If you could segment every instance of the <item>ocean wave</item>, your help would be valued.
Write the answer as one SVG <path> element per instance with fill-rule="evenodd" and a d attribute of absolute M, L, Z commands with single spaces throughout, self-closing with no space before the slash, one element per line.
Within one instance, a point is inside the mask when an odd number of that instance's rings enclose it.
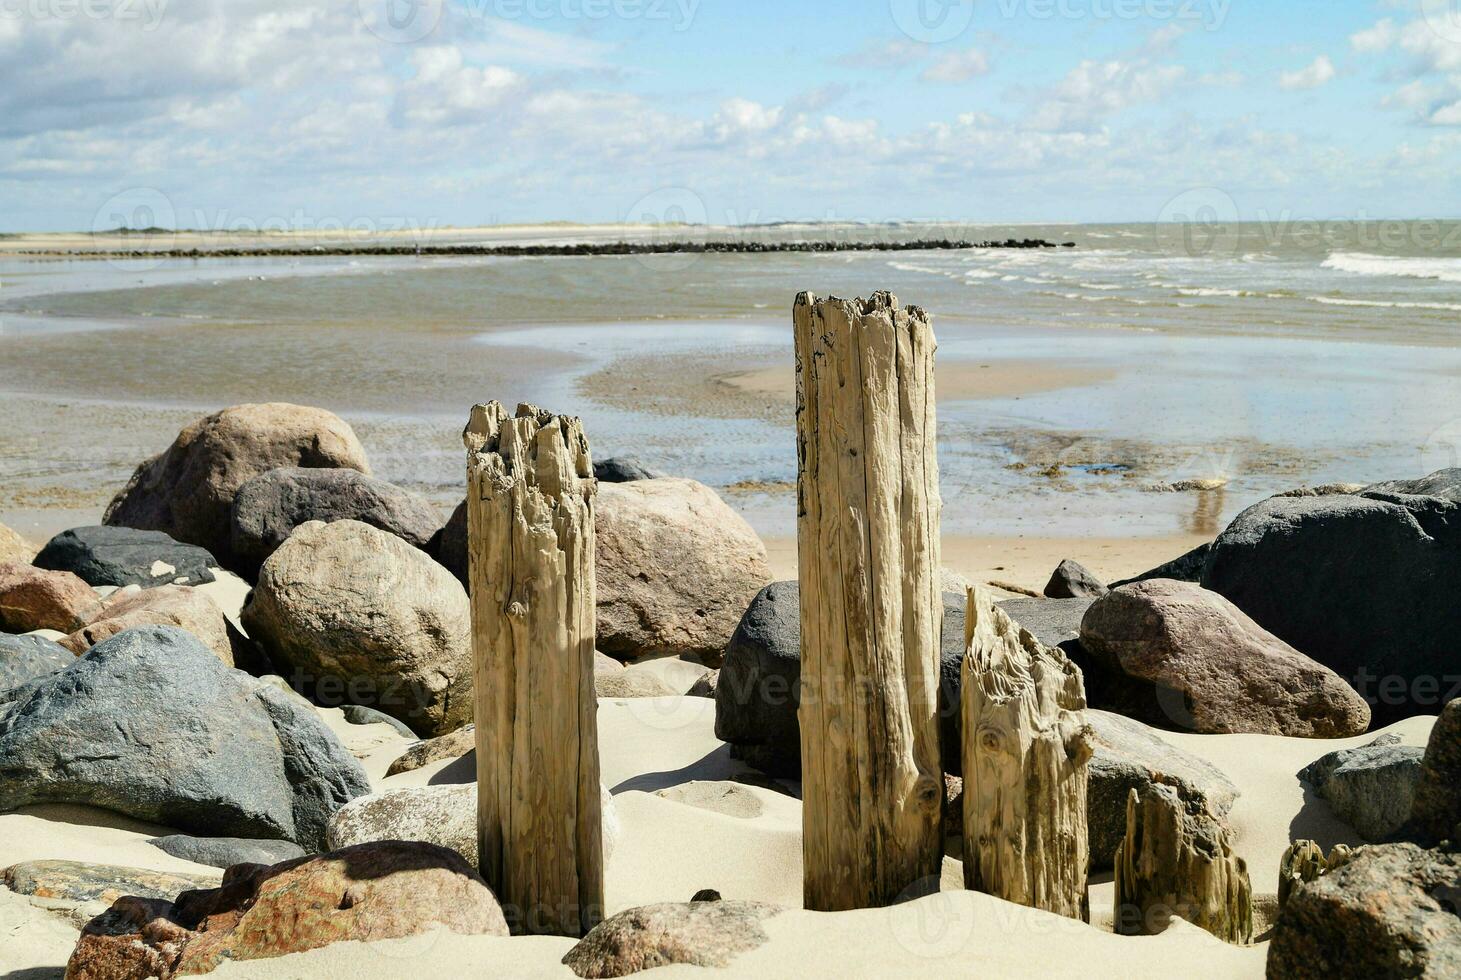
<path fill-rule="evenodd" d="M 919 273 L 931 275 L 945 275 L 944 271 L 910 263 L 894 261 L 890 261 L 886 264 L 891 268 L 897 271 Z"/>
<path fill-rule="evenodd" d="M 1392 301 L 1362 300 L 1320 296 L 1308 296 L 1307 300 L 1326 305 L 1353 307 L 1409 309 L 1461 312 L 1461 304 L 1453 303 L 1414 301 Z"/>
<path fill-rule="evenodd" d="M 1384 256 L 1362 253 L 1334 252 L 1321 265 L 1325 268 L 1361 275 L 1429 279 L 1461 283 L 1461 257 L 1424 258 Z"/>

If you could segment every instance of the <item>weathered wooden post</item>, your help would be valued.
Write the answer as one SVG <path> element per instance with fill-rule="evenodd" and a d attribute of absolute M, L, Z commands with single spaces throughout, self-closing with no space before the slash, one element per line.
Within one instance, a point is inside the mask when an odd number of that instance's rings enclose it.
<path fill-rule="evenodd" d="M 1164 932 L 1172 916 L 1180 917 L 1230 943 L 1245 944 L 1252 942 L 1253 926 L 1251 887 L 1245 862 L 1234 853 L 1231 831 L 1199 802 L 1184 803 L 1172 787 L 1155 783 L 1144 796 L 1133 789 L 1128 798 L 1126 835 L 1115 856 L 1115 933 L 1129 935 L 1150 935 Z"/>
<path fill-rule="evenodd" d="M 1285 851 L 1280 863 L 1277 899 L 1278 907 L 1281 912 L 1293 891 L 1302 884 L 1312 882 L 1326 874 L 1347 864 L 1352 857 L 1353 851 L 1348 845 L 1336 844 L 1327 857 L 1316 842 L 1306 839 L 1293 842 Z"/>
<path fill-rule="evenodd" d="M 1082 673 L 1060 650 L 1044 647 L 1034 636 L 1013 622 L 983 589 L 968 590 L 965 632 L 966 653 L 961 680 L 964 849 L 965 886 L 1021 904 L 1089 922 L 1089 845 L 1087 819 L 1088 763 L 1093 752 L 1094 734 L 1085 717 L 1086 701 Z"/>
<path fill-rule="evenodd" d="M 798 502 L 801 644 L 800 720 L 804 810 L 804 898 L 807 909 L 830 911 L 886 905 L 921 891 L 936 890 L 941 861 L 942 778 L 936 724 L 936 693 L 941 620 L 938 474 L 933 370 L 935 341 L 927 315 L 917 307 L 900 308 L 891 293 L 877 292 L 868 300 L 819 299 L 804 292 L 794 302 L 797 384 Z"/>
<path fill-rule="evenodd" d="M 501 902 L 513 931 L 580 937 L 603 916 L 603 883 L 600 786 L 593 667 L 595 633 L 594 504 L 596 490 L 588 444 L 578 419 L 560 417 L 524 404 L 513 417 L 497 402 L 474 407 L 463 437 L 468 451 L 469 575 L 473 633 L 480 870 Z"/>

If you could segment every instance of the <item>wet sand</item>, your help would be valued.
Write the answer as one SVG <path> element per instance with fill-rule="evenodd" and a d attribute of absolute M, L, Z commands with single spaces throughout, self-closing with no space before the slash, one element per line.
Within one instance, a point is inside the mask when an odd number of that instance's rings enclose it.
<path fill-rule="evenodd" d="M 939 401 L 1017 398 L 1027 395 L 1107 382 L 1118 376 L 1116 369 L 1068 363 L 1053 363 L 1047 360 L 1024 360 L 1007 358 L 983 363 L 961 362 L 942 362 L 936 366 L 935 388 Z M 770 397 L 782 402 L 795 402 L 795 374 L 791 365 L 779 364 L 713 379 L 738 390 Z"/>

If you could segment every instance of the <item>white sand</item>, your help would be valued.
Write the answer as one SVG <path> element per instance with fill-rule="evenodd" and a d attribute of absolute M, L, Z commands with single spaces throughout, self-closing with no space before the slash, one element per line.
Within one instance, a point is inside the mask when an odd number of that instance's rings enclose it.
<path fill-rule="evenodd" d="M 716 976 L 988 976 L 1153 977 L 1174 975 L 1200 963 L 1203 977 L 1262 977 L 1267 947 L 1235 948 L 1183 923 L 1157 938 L 1116 937 L 1099 929 L 963 891 L 947 891 L 898 908 L 831 915 L 801 911 L 800 802 L 758 786 L 736 786 L 733 793 L 759 802 L 760 812 L 749 817 L 655 794 L 694 782 L 728 781 L 746 770 L 713 735 L 714 703 L 706 698 L 668 697 L 603 701 L 598 712 L 603 779 L 615 794 L 622 833 L 605 878 L 609 913 L 640 904 L 687 900 L 700 888 L 714 888 L 728 898 L 759 899 L 793 909 L 767 921 L 768 942 Z M 1223 769 L 1243 793 L 1231 814 L 1239 852 L 1249 862 L 1256 894 L 1274 891 L 1277 862 L 1292 830 L 1325 843 L 1358 840 L 1320 801 L 1306 801 L 1295 772 L 1334 748 L 1367 743 L 1378 732 L 1354 739 L 1326 741 L 1253 736 L 1164 736 Z M 280 959 L 226 965 L 217 975 L 248 977 L 352 976 L 360 979 L 482 970 L 512 977 L 571 976 L 558 962 L 572 943 L 561 939 L 461 937 L 439 932 L 413 939 L 367 945 L 348 943 Z M 165 855 L 144 842 L 165 830 L 87 808 L 48 806 L 0 816 L 0 866 L 23 860 L 57 858 L 179 871 L 212 871 Z M 0 972 L 63 966 L 75 940 L 75 929 L 8 893 L 0 893 Z M 410 742 L 386 725 L 350 726 L 337 709 L 320 714 L 362 761 L 376 788 L 471 780 L 470 760 L 449 760 L 386 779 L 383 772 Z M 1423 744 L 1433 719 L 1421 717 L 1393 727 L 1411 744 Z M 1108 921 L 1112 885 L 1093 886 L 1094 918 Z M 946 860 L 945 888 L 960 880 L 958 862 Z M 657 975 L 693 975 L 678 967 Z"/>

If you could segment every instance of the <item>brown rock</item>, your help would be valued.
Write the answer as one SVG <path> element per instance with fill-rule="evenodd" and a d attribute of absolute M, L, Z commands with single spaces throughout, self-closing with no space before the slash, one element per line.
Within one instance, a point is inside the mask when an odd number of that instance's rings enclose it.
<path fill-rule="evenodd" d="M 650 673 L 625 669 L 611 672 L 595 672 L 594 683 L 596 696 L 600 698 L 619 699 L 675 696 L 679 693 L 671 689 L 664 681 Z"/>
<path fill-rule="evenodd" d="M 3 875 L 4 886 L 19 894 L 40 898 L 78 903 L 99 900 L 110 903 L 126 895 L 145 898 L 173 899 L 183 891 L 204 888 L 216 888 L 219 884 L 219 875 L 198 875 L 161 872 L 143 869 L 58 860 L 24 862 L 7 868 Z"/>
<path fill-rule="evenodd" d="M 1336 674 L 1266 631 L 1229 601 L 1194 584 L 1167 579 L 1153 579 L 1119 587 L 1093 603 L 1081 623 L 1081 645 L 1104 667 L 1119 672 L 1148 692 L 1132 705 L 1132 713 L 1151 724 L 1205 733 L 1250 733 L 1310 737 L 1345 737 L 1365 732 L 1370 720 L 1369 705 Z"/>
<path fill-rule="evenodd" d="M 1461 847 L 1461 698 L 1445 706 L 1432 729 L 1422 762 L 1420 775 L 1411 812 L 1411 825 L 1417 837 L 1429 844 L 1449 839 Z"/>
<path fill-rule="evenodd" d="M 562 962 L 583 978 L 615 978 L 672 964 L 686 964 L 704 967 L 728 967 L 736 955 L 756 948 L 768 941 L 761 922 L 783 910 L 779 907 L 759 902 L 723 900 L 657 904 L 626 910 L 597 925 L 566 954 Z"/>
<path fill-rule="evenodd" d="M 678 655 L 715 667 L 748 604 L 771 578 L 763 544 L 745 521 L 708 487 L 688 479 L 657 479 L 599 486 L 597 521 L 597 626 L 599 647 L 615 656 Z"/>
<path fill-rule="evenodd" d="M 93 621 L 59 642 L 76 655 L 82 655 L 93 646 L 127 629 L 147 625 L 173 625 L 188 631 L 198 638 L 228 666 L 235 666 L 233 643 L 228 623 L 221 609 L 207 594 L 188 586 L 166 585 L 147 589 L 130 588 L 121 590 L 104 600 L 102 610 Z"/>
<path fill-rule="evenodd" d="M 388 777 L 415 770 L 439 761 L 460 758 L 475 750 L 475 725 L 467 725 L 455 731 L 438 737 L 420 741 L 409 747 L 405 753 L 392 763 L 387 772 Z"/>
<path fill-rule="evenodd" d="M 1356 849 L 1345 864 L 1291 890 L 1276 923 L 1267 961 L 1267 976 L 1279 980 L 1349 980 L 1379 980 L 1383 978 L 1452 978 L 1461 976 L 1461 854 L 1427 850 L 1407 843 L 1365 846 Z"/>
<path fill-rule="evenodd" d="M 110 504 L 103 518 L 105 524 L 164 531 L 178 540 L 206 548 L 227 566 L 231 563 L 231 505 L 237 490 L 251 478 L 278 467 L 347 468 L 369 473 L 365 452 L 351 428 L 335 415 L 322 409 L 279 403 L 237 405 L 205 417 L 187 426 L 165 452 L 139 466 L 127 485 Z"/>
<path fill-rule="evenodd" d="M 222 888 L 184 893 L 176 903 L 124 897 L 84 929 L 66 970 L 67 980 L 126 980 L 208 973 L 224 962 L 270 958 L 347 941 L 372 941 L 418 935 L 440 926 L 458 934 L 507 936 L 508 931 L 501 909 L 489 888 L 457 853 L 438 846 L 416 842 L 391 841 L 365 844 L 271 866 L 240 864 L 225 871 Z"/>
<path fill-rule="evenodd" d="M 12 562 L 0 565 L 0 632 L 25 633 L 40 629 L 47 629 L 70 633 L 84 626 L 102 610 L 102 604 L 95 591 L 76 575 L 66 572 L 43 570 L 28 564 Z"/>
<path fill-rule="evenodd" d="M 0 563 L 30 563 L 38 551 L 16 532 L 0 523 Z"/>
<path fill-rule="evenodd" d="M 372 707 L 406 723 L 419 734 L 434 736 L 455 730 L 473 718 L 469 598 L 459 582 L 442 566 L 397 536 L 352 519 L 327 523 L 313 521 L 302 524 L 264 564 L 241 621 L 252 638 L 302 691 L 323 705 L 356 704 Z"/>

